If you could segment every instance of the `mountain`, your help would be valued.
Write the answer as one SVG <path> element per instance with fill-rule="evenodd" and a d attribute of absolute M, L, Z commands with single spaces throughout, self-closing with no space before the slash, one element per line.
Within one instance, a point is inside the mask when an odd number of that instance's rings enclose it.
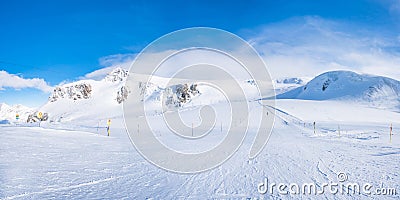
<path fill-rule="evenodd" d="M 276 96 L 277 99 L 293 99 L 316 100 L 343 100 L 354 101 L 362 103 L 366 103 L 375 107 L 383 108 L 387 108 L 399 110 L 400 108 L 400 82 L 396 80 L 386 77 L 361 74 L 349 71 L 331 71 L 319 75 L 303 86 L 294 89 Z"/>
<path fill-rule="evenodd" d="M 116 117 L 121 115 L 121 104 L 129 91 L 124 85 L 124 82 L 129 72 L 121 68 L 116 68 L 101 80 L 81 80 L 74 82 L 61 85 L 55 87 L 46 104 L 39 108 L 36 112 L 40 111 L 48 115 L 48 119 L 46 123 L 57 124 L 74 121 L 83 124 L 100 119 L 107 119 Z M 32 120 L 37 122 L 37 119 Z"/>
<path fill-rule="evenodd" d="M 17 121 L 26 121 L 29 115 L 34 109 L 24 106 L 19 104 L 11 106 L 4 103 L 1 103 L 0 106 L 0 124 L 15 122 L 17 122 L 16 115 L 18 114 L 19 116 L 19 120 Z"/>
<path fill-rule="evenodd" d="M 40 120 L 36 117 L 38 112 L 41 112 L 49 118 L 41 124 L 49 126 L 64 125 L 69 123 L 80 126 L 96 126 L 97 122 L 102 123 L 108 119 L 122 118 L 122 102 L 127 99 L 131 89 L 137 88 L 129 88 L 125 86 L 125 81 L 129 73 L 121 68 L 116 68 L 101 80 L 81 80 L 74 82 L 65 84 L 55 87 L 49 98 L 48 102 L 37 110 L 33 111 L 30 122 L 36 122 Z M 197 85 L 193 83 L 192 84 L 184 83 L 171 86 L 167 88 L 161 88 L 156 80 L 155 82 L 146 84 L 141 82 L 138 83 L 138 88 L 141 92 L 142 97 L 138 97 L 142 100 L 151 104 L 156 104 L 161 101 L 163 95 L 165 95 L 168 105 L 174 107 L 179 107 L 190 102 L 195 97 L 201 93 L 197 90 Z M 159 80 L 164 81 L 164 78 L 158 77 Z"/>
<path fill-rule="evenodd" d="M 275 80 L 274 81 L 275 94 L 281 94 L 296 88 L 305 85 L 310 79 L 311 78 L 301 77 L 285 77 L 283 78 L 279 78 Z"/>
<path fill-rule="evenodd" d="M 290 78 L 284 78 L 278 79 L 277 78 L 276 83 L 291 84 L 303 84 L 304 82 L 305 81 L 301 78 L 294 77 Z"/>
<path fill-rule="evenodd" d="M 152 113 L 159 114 L 161 107 L 161 102 L 163 98 L 168 109 L 174 110 L 177 108 L 211 104 L 226 100 L 224 95 L 217 89 L 203 83 L 197 83 L 192 80 L 180 79 L 174 79 L 173 85 L 163 86 L 164 84 L 169 82 L 170 78 L 159 77 L 153 76 L 151 82 L 145 83 L 138 80 L 131 89 L 124 85 L 128 74 L 124 69 L 116 68 L 101 80 L 81 80 L 74 82 L 61 85 L 55 87 L 47 103 L 32 113 L 32 118 L 31 122 L 38 122 L 37 113 L 42 112 L 47 118 L 46 122 L 42 122 L 42 126 L 64 126 L 69 123 L 72 126 L 88 126 L 92 127 L 97 126 L 98 123 L 102 124 L 109 119 L 113 119 L 122 118 L 122 104 L 134 89 L 140 90 L 140 96 L 137 97 L 145 103 L 147 109 Z M 253 81 L 249 80 L 241 82 L 247 93 L 252 94 L 257 94 L 257 89 L 254 85 Z"/>

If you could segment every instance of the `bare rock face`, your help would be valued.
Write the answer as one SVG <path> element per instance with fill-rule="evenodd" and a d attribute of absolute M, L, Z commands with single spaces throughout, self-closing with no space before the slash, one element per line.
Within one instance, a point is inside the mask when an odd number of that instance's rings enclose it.
<path fill-rule="evenodd" d="M 180 107 L 189 102 L 192 98 L 200 93 L 198 89 L 197 88 L 197 84 L 194 83 L 190 85 L 186 83 L 187 84 L 181 84 L 170 87 L 165 90 L 164 95 L 166 95 L 166 99 L 165 103 L 168 107 L 172 105 L 176 107 Z"/>
<path fill-rule="evenodd" d="M 66 94 L 65 90 L 63 89 L 65 88 L 60 87 L 56 87 L 53 91 L 52 95 L 49 98 L 50 101 L 53 102 L 57 101 L 60 98 L 64 98 Z"/>
<path fill-rule="evenodd" d="M 117 97 L 116 99 L 119 104 L 120 104 L 126 100 L 128 96 L 129 92 L 130 93 L 129 89 L 125 86 L 122 86 L 117 92 Z"/>
<path fill-rule="evenodd" d="M 161 101 L 162 98 L 165 105 L 169 107 L 181 107 L 185 104 L 191 101 L 192 98 L 200 94 L 200 92 L 197 87 L 197 83 L 189 83 L 173 85 L 165 88 L 162 88 L 152 83 L 139 82 L 138 87 L 140 94 L 141 101 L 151 100 L 152 101 Z"/>
<path fill-rule="evenodd" d="M 38 115 L 39 111 L 35 111 L 37 112 L 31 113 L 28 117 L 27 122 L 30 123 L 32 123 L 42 121 L 47 121 L 49 117 L 48 113 L 44 113 L 42 114 L 42 118 L 39 118 Z"/>
<path fill-rule="evenodd" d="M 121 68 L 117 68 L 115 69 L 109 73 L 108 74 L 105 78 L 105 81 L 112 82 L 120 82 L 125 80 L 128 75 L 128 72 L 125 70 Z"/>
<path fill-rule="evenodd" d="M 50 102 L 54 102 L 62 98 L 66 98 L 74 100 L 82 99 L 86 99 L 90 98 L 92 90 L 92 88 L 90 84 L 84 83 L 80 83 L 70 86 L 68 86 L 56 87 L 53 92 L 49 99 Z"/>

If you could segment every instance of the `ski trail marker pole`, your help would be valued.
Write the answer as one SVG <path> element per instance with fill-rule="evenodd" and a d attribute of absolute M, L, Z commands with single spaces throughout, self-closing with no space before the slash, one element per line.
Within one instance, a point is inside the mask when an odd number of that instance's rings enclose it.
<path fill-rule="evenodd" d="M 38 120 L 39 118 L 39 127 L 41 127 L 41 123 L 43 115 L 43 113 L 42 112 L 38 112 L 37 115 Z"/>
<path fill-rule="evenodd" d="M 316 124 L 315 120 L 313 124 L 314 130 L 314 134 L 316 134 Z"/>
<path fill-rule="evenodd" d="M 18 127 L 18 124 L 20 116 L 17 112 L 16 117 L 16 124 Z"/>
<path fill-rule="evenodd" d="M 110 118 L 107 122 L 107 131 L 109 137 L 110 135 L 110 130 L 111 120 Z"/>
<path fill-rule="evenodd" d="M 390 128 L 390 144 L 392 141 L 392 130 L 393 128 L 391 123 Z"/>

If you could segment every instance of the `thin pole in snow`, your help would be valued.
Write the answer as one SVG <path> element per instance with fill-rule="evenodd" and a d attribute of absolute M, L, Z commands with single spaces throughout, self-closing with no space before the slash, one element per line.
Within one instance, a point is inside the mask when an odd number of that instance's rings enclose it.
<path fill-rule="evenodd" d="M 314 134 L 316 134 L 316 124 L 315 120 L 313 124 L 314 130 Z"/>
<path fill-rule="evenodd" d="M 340 125 L 338 125 L 338 132 L 340 138 Z"/>
<path fill-rule="evenodd" d="M 194 136 L 193 129 L 193 121 L 192 124 L 192 138 Z"/>
<path fill-rule="evenodd" d="M 390 144 L 392 141 L 392 130 L 393 128 L 391 123 L 390 128 Z"/>

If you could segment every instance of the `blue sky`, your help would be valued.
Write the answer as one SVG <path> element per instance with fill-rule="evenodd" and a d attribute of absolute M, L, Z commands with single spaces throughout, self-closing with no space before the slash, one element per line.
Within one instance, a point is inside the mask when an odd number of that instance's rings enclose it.
<path fill-rule="evenodd" d="M 354 41 L 353 37 L 361 36 L 366 38 L 366 42 L 374 41 L 380 50 L 389 51 L 384 56 L 395 56 L 399 52 L 400 30 L 400 2 L 396 0 L 386 0 L 380 1 L 366 0 L 302 1 L 298 0 L 290 1 L 244 1 L 240 2 L 226 1 L 124 1 L 117 0 L 108 1 L 31 1 L 0 1 L 0 71 L 5 71 L 1 77 L 16 76 L 26 79 L 39 78 L 44 80 L 48 85 L 53 86 L 65 81 L 75 80 L 91 72 L 105 67 L 101 59 L 111 55 L 120 55 L 137 53 L 150 42 L 169 32 L 188 27 L 203 26 L 219 28 L 232 32 L 250 41 L 255 41 L 255 45 L 261 53 L 271 54 L 270 47 L 274 40 L 289 46 L 304 47 L 301 43 L 316 45 L 323 44 L 326 39 L 322 31 L 315 33 L 315 26 L 321 26 L 324 31 L 340 32 L 351 36 L 335 39 L 342 40 L 350 39 L 355 44 L 357 52 L 361 52 L 360 48 L 372 48 L 368 45 L 363 47 L 362 41 Z M 3 77 L 0 81 L 0 102 L 5 102 L 10 104 L 21 103 L 33 106 L 38 106 L 46 101 L 49 89 L 38 80 L 29 82 L 34 86 L 16 86 L 6 82 Z M 311 24 L 301 35 L 279 34 L 281 32 L 293 31 L 290 27 L 299 27 L 305 24 Z M 281 54 L 269 58 L 273 64 L 278 65 Z M 314 34 L 321 38 L 316 42 L 306 38 Z M 347 66 L 348 60 L 344 60 L 339 66 Z M 300 55 L 301 49 L 288 56 Z M 280 46 L 282 52 L 288 51 Z M 373 62 L 378 54 L 374 54 Z M 276 38 L 277 34 L 284 36 Z M 298 42 L 292 39 L 298 37 Z M 392 40 L 394 41 L 392 45 L 388 44 Z M 314 52 L 302 51 L 311 54 Z M 25 101 L 29 98 L 30 102 Z"/>

